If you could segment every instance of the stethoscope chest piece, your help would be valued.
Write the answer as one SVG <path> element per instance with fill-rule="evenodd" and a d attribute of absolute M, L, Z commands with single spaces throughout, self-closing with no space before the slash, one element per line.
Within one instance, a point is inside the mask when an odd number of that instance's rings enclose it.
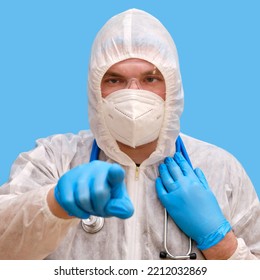
<path fill-rule="evenodd" d="M 86 219 L 82 219 L 81 222 L 82 228 L 83 228 L 85 232 L 93 234 L 98 232 L 103 228 L 104 224 L 104 218 L 95 216 L 90 216 L 90 217 Z"/>

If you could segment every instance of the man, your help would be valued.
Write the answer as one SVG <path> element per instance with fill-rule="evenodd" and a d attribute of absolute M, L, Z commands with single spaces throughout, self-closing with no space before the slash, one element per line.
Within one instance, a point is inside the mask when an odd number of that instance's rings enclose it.
<path fill-rule="evenodd" d="M 89 69 L 89 115 L 91 131 L 81 132 L 77 135 L 55 135 L 38 141 L 35 150 L 20 155 L 13 167 L 10 180 L 1 188 L 0 209 L 1 220 L 0 233 L 0 259 L 159 259 L 159 252 L 164 249 L 164 207 L 169 214 L 167 243 L 169 251 L 176 256 L 187 253 L 190 237 L 194 240 L 192 251 L 197 254 L 197 259 L 260 259 L 260 208 L 259 201 L 250 180 L 241 166 L 230 154 L 214 146 L 184 135 L 180 134 L 180 118 L 183 108 L 183 91 L 176 49 L 171 37 L 159 21 L 145 12 L 133 9 L 111 18 L 98 33 L 93 45 Z M 105 217 L 105 222 L 101 219 L 96 217 Z"/>

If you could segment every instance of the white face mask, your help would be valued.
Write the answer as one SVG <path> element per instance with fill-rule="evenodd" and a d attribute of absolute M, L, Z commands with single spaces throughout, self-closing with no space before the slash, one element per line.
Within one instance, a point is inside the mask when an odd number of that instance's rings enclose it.
<path fill-rule="evenodd" d="M 164 101 L 161 97 L 154 93 L 146 90 L 122 89 L 109 94 L 106 98 L 103 98 L 103 105 L 105 121 L 108 128 L 112 136 L 118 141 L 134 148 L 138 146 L 152 142 L 158 138 L 163 121 L 164 115 Z"/>

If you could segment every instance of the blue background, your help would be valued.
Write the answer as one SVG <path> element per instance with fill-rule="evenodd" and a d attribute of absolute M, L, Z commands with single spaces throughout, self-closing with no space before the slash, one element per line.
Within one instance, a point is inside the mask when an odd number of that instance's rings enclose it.
<path fill-rule="evenodd" d="M 11 165 L 19 153 L 33 148 L 36 139 L 58 133 L 75 132 L 88 128 L 86 81 L 90 47 L 97 32 L 110 17 L 126 9 L 135 7 L 146 10 L 159 18 L 173 36 L 178 49 L 185 93 L 185 108 L 182 120 L 182 131 L 192 136 L 217 145 L 229 151 L 242 163 L 260 195 L 260 169 L 258 161 L 260 155 L 259 132 L 258 120 L 260 119 L 259 100 L 260 89 L 259 76 L 260 54 L 259 18 L 260 5 L 258 0 L 236 1 L 180 0 L 176 1 L 152 0 L 123 0 L 100 1 L 74 0 L 22 0 L 0 1 L 0 126 L 0 185 L 7 180 Z"/>

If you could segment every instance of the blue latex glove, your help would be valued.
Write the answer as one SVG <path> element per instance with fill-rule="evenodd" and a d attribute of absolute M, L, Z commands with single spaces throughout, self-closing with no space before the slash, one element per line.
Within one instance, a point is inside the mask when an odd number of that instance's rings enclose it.
<path fill-rule="evenodd" d="M 84 219 L 88 218 L 91 215 L 105 217 L 109 217 L 113 216 L 124 219 L 131 217 L 133 215 L 134 209 L 131 201 L 128 195 L 124 181 L 125 172 L 121 166 L 117 164 L 113 164 L 96 160 L 86 164 L 81 165 L 72 169 L 63 175 L 59 180 L 57 185 L 54 190 L 54 194 L 55 198 L 60 205 L 69 215 Z"/>
<path fill-rule="evenodd" d="M 210 189 L 203 173 L 199 168 L 193 170 L 185 159 L 180 153 L 176 153 L 174 158 L 167 157 L 164 164 L 160 164 L 159 169 L 160 177 L 157 178 L 156 183 L 156 191 L 161 202 L 171 217 L 183 232 L 194 240 L 195 240 L 200 250 L 205 250 L 219 243 L 231 229 L 229 222 L 225 218 L 214 195 Z"/>

